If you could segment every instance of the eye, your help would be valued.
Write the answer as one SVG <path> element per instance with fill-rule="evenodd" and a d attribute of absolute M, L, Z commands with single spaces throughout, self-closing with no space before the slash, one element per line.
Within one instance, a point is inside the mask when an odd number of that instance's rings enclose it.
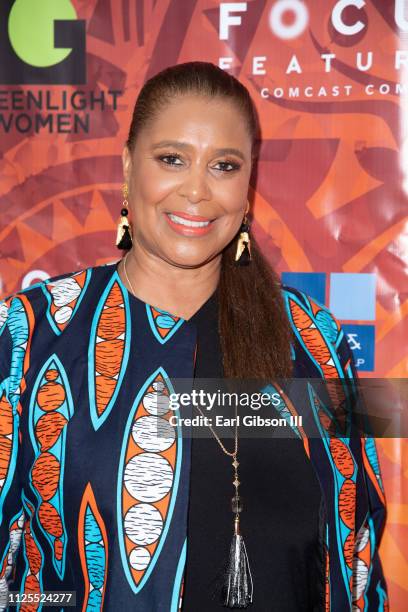
<path fill-rule="evenodd" d="M 240 168 L 240 164 L 237 163 L 232 161 L 222 161 L 217 163 L 216 165 L 220 165 L 224 166 L 221 170 L 223 172 L 228 172 L 226 173 L 232 172 L 239 169 Z M 228 170 L 225 166 L 230 166 L 230 168 Z"/>
<path fill-rule="evenodd" d="M 183 165 L 181 156 L 175 153 L 173 154 L 167 154 L 158 156 L 157 158 L 166 165 L 169 166 L 181 167 Z M 231 160 L 232 161 L 220 161 L 215 165 L 221 165 L 221 168 L 215 168 L 216 170 L 221 172 L 228 173 L 238 170 L 241 166 L 237 163 Z M 175 163 L 177 159 L 181 163 Z"/>
<path fill-rule="evenodd" d="M 183 164 L 174 163 L 173 161 L 164 161 L 167 160 L 177 160 L 181 161 L 181 159 L 179 155 L 175 154 L 165 154 L 167 155 L 162 155 L 158 157 L 158 159 L 167 165 L 172 166 L 179 166 Z"/>

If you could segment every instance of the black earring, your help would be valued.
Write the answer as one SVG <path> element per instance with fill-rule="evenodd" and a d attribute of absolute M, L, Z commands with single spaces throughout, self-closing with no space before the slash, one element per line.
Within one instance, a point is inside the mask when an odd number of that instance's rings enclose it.
<path fill-rule="evenodd" d="M 123 186 L 123 207 L 121 211 L 121 216 L 118 222 L 117 230 L 116 245 L 119 249 L 123 250 L 127 250 L 131 249 L 133 243 L 132 240 L 132 232 L 130 224 L 128 218 L 128 187 L 126 183 Z"/>

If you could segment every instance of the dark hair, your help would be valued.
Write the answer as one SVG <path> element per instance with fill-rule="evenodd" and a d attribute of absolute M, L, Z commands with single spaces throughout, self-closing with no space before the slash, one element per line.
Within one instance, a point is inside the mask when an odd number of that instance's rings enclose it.
<path fill-rule="evenodd" d="M 219 284 L 217 290 L 219 301 L 219 330 L 225 377 L 270 379 L 276 377 L 290 377 L 292 373 L 292 362 L 290 352 L 292 332 L 282 296 L 279 278 L 262 253 L 254 237 L 250 235 L 252 262 L 247 266 L 235 266 L 236 237 L 223 250 Z M 137 99 L 126 144 L 131 151 L 139 133 L 151 119 L 155 118 L 162 108 L 176 96 L 193 94 L 207 97 L 228 99 L 242 112 L 252 143 L 252 159 L 255 160 L 259 131 L 259 125 L 256 108 L 247 89 L 238 79 L 212 63 L 199 61 L 192 61 L 168 67 L 149 79 L 142 88 Z"/>

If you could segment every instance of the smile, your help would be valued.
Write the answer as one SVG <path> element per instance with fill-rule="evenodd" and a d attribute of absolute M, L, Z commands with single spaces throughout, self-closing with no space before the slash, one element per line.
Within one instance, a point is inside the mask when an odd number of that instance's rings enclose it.
<path fill-rule="evenodd" d="M 165 213 L 165 217 L 170 227 L 177 233 L 186 237 L 198 237 L 206 234 L 211 231 L 214 225 L 213 220 L 209 219 L 205 220 L 202 218 L 198 220 L 188 219 L 172 213 Z"/>
<path fill-rule="evenodd" d="M 168 213 L 167 213 L 169 218 L 174 222 L 178 224 L 184 225 L 190 227 L 204 227 L 208 226 L 211 222 L 210 220 L 206 221 L 194 221 L 180 217 L 174 214 Z"/>

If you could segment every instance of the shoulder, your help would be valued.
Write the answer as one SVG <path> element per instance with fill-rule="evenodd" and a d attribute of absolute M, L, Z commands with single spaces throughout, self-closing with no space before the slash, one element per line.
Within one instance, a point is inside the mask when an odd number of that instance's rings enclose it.
<path fill-rule="evenodd" d="M 309 317 L 318 321 L 320 325 L 328 324 L 329 328 L 333 330 L 340 330 L 341 326 L 339 321 L 330 309 L 324 304 L 304 291 L 295 287 L 282 283 L 281 288 L 282 294 L 287 308 L 292 316 L 297 309 L 303 310 Z"/>
<path fill-rule="evenodd" d="M 52 308 L 56 320 L 56 324 L 65 322 L 74 308 L 78 306 L 90 283 L 103 284 L 111 274 L 117 262 L 115 261 L 110 263 L 84 268 L 55 275 L 6 296 L 0 300 L 0 334 L 13 317 L 13 313 L 22 312 L 28 324 L 29 319 L 34 319 L 41 316 L 48 307 Z"/>
<path fill-rule="evenodd" d="M 54 338 L 62 334 L 74 317 L 81 304 L 85 303 L 84 295 L 93 295 L 94 291 L 104 290 L 106 284 L 113 275 L 117 262 L 110 263 L 55 275 L 4 297 L 0 302 L 0 392 L 6 380 L 12 396 L 16 399 L 20 380 L 33 362 L 33 354 L 41 358 L 49 343 L 54 343 Z M 37 349 L 33 352 L 32 341 L 37 337 Z"/>
<path fill-rule="evenodd" d="M 342 363 L 350 362 L 351 354 L 346 335 L 340 322 L 329 308 L 303 291 L 282 283 L 281 289 L 288 317 L 295 335 L 303 346 L 315 356 L 322 352 L 323 347 L 327 347 L 338 356 Z"/>

